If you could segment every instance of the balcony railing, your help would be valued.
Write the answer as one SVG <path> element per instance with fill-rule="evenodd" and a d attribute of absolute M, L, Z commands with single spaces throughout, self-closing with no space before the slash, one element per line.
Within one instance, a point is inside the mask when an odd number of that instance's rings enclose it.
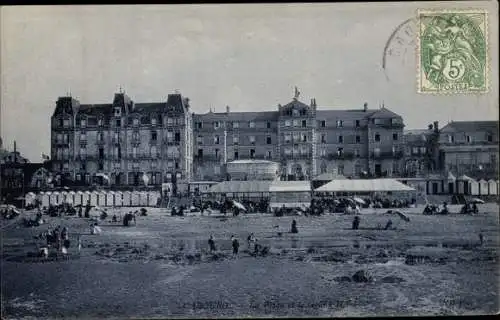
<path fill-rule="evenodd" d="M 331 153 L 326 156 L 327 159 L 330 160 L 350 160 L 354 158 L 356 158 L 355 157 L 354 153 L 348 152 L 343 152 L 341 153 Z"/>

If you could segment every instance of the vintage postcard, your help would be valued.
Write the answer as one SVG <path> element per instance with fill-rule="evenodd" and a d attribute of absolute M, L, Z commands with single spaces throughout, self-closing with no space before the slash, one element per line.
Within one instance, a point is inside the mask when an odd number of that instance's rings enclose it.
<path fill-rule="evenodd" d="M 0 139 L 1 319 L 215 318 L 284 317 L 369 317 L 496 314 L 499 310 L 499 126 L 498 3 L 493 1 L 434 2 L 145 5 L 127 6 L 1 6 L 0 25 Z"/>

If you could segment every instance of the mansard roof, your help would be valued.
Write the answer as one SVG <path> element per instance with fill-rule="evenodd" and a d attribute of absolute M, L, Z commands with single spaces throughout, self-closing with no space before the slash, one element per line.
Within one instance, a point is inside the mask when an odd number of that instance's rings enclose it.
<path fill-rule="evenodd" d="M 499 121 L 452 121 L 445 126 L 439 131 L 444 132 L 485 132 L 498 133 L 499 129 Z"/>

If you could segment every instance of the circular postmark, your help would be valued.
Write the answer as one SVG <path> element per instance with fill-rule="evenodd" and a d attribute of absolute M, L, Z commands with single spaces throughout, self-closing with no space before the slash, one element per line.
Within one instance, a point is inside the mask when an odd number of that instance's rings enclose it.
<path fill-rule="evenodd" d="M 385 45 L 383 54 L 382 67 L 384 73 L 387 81 L 390 81 L 396 71 L 402 67 L 406 68 L 409 66 L 413 67 L 415 64 L 415 56 L 417 33 L 416 29 L 417 23 L 417 18 L 409 18 L 397 26 L 391 34 Z"/>
<path fill-rule="evenodd" d="M 471 88 L 480 88 L 484 86 L 486 81 L 485 76 L 487 46 L 485 37 L 482 31 L 475 22 L 472 16 L 459 13 L 441 13 L 443 14 L 426 16 L 421 20 L 422 30 L 420 45 L 420 64 L 427 81 L 436 87 L 444 87 L 459 83 L 464 84 Z"/>

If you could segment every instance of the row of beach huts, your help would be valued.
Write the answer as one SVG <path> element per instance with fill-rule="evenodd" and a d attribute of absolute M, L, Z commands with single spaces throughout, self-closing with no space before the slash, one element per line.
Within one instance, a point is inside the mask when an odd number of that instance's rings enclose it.
<path fill-rule="evenodd" d="M 47 192 L 41 192 L 37 194 L 30 192 L 25 195 L 25 202 L 26 206 L 31 205 L 35 205 L 36 201 L 38 200 L 42 207 L 47 207 L 50 205 L 58 205 L 66 203 L 76 206 L 81 205 L 85 205 L 89 202 L 91 206 L 110 207 L 153 207 L 159 205 L 161 195 L 159 191 L 87 191 L 49 191 Z"/>

